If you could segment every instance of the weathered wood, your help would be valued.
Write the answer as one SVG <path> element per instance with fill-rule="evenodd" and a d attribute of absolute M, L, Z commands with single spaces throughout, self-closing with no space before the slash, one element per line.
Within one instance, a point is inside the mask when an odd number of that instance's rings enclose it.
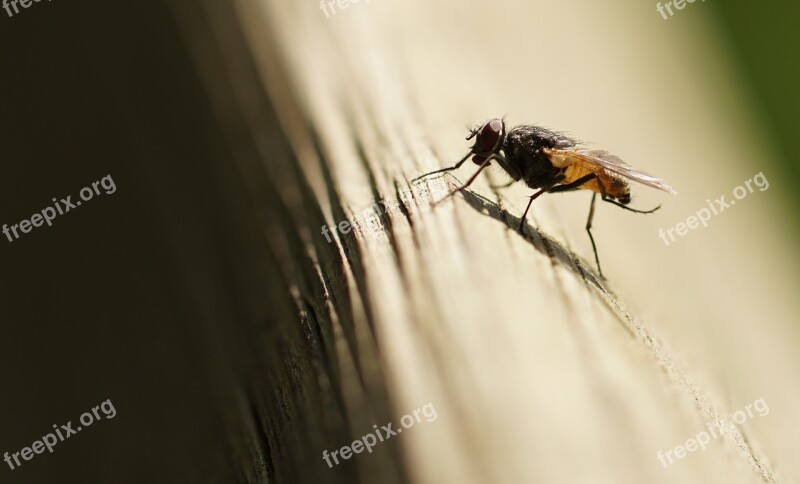
<path fill-rule="evenodd" d="M 614 18 L 596 9 L 590 14 L 565 6 L 548 8 L 571 26 L 567 31 L 522 1 L 504 12 L 486 4 L 430 5 L 425 2 L 361 2 L 328 18 L 311 2 L 237 2 L 235 9 L 211 1 L 177 7 L 197 62 L 261 222 L 267 249 L 275 260 L 273 285 L 267 294 L 275 311 L 252 335 L 261 354 L 249 392 L 229 419 L 242 430 L 232 439 L 247 482 L 648 482 L 786 482 L 797 475 L 797 463 L 788 461 L 792 442 L 775 423 L 740 427 L 665 469 L 655 455 L 685 442 L 714 421 L 761 397 L 782 410 L 773 420 L 796 426 L 797 392 L 775 393 L 776 379 L 759 386 L 757 372 L 732 385 L 727 380 L 738 373 L 733 359 L 711 344 L 707 355 L 676 358 L 656 334 L 665 322 L 693 313 L 713 327 L 731 313 L 688 300 L 680 289 L 661 297 L 695 262 L 675 263 L 676 276 L 668 276 L 665 249 L 654 230 L 691 211 L 696 201 L 679 202 L 636 187 L 647 205 L 658 200 L 681 207 L 660 219 L 614 213 L 617 229 L 603 228 L 612 215 L 600 215 L 597 238 L 606 271 L 635 305 L 632 311 L 596 273 L 583 228 L 588 201 L 587 195 L 563 195 L 535 203 L 523 237 L 515 231 L 528 193 L 522 186 L 496 191 L 482 178 L 471 190 L 433 207 L 458 182 L 450 174 L 412 185 L 407 181 L 424 171 L 448 165 L 465 151 L 463 121 L 514 110 L 512 123 L 549 118 L 571 128 L 606 123 L 602 101 L 572 98 L 576 81 L 590 90 L 602 72 L 591 58 L 578 70 L 577 61 L 543 52 L 539 58 L 525 49 L 553 49 L 544 40 L 607 33 L 610 49 L 619 41 L 591 16 Z M 430 402 L 438 416 L 329 470 L 321 455 L 333 451 Z M 765 367 L 797 378 L 796 358 L 781 350 L 782 360 L 766 361 Z M 663 330 L 692 353 L 705 334 Z M 790 334 L 787 304 L 764 342 Z M 694 168 L 684 165 L 661 169 L 687 186 Z M 635 125 L 631 128 L 631 152 L 644 153 Z M 567 123 L 579 103 L 585 103 L 581 120 Z M 779 479 L 770 464 L 778 459 L 786 481 Z M 353 230 L 331 228 L 356 218 Z M 592 131 L 597 137 L 615 128 L 603 126 Z M 643 160 L 645 170 L 658 171 L 655 162 Z M 474 168 L 466 167 L 455 175 L 463 180 Z M 612 136 L 620 150 L 627 136 Z M 559 78 L 538 83 L 539 75 Z M 563 94 L 551 88 L 565 82 Z M 706 280 L 725 281 L 723 273 Z M 496 171 L 487 179 L 502 182 Z"/>

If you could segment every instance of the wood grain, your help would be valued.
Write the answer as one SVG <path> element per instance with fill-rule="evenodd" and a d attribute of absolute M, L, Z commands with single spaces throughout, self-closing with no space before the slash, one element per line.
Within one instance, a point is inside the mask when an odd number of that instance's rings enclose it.
<path fill-rule="evenodd" d="M 201 7 L 178 2 L 178 12 L 219 119 L 229 134 L 233 157 L 261 219 L 266 249 L 274 259 L 274 286 L 267 291 L 275 309 L 263 328 L 251 328 L 259 357 L 246 392 L 230 417 L 235 461 L 245 482 L 615 482 L 742 482 L 791 482 L 798 465 L 778 458 L 785 478 L 770 463 L 792 446 L 773 426 L 739 426 L 714 441 L 707 450 L 693 453 L 665 468 L 655 456 L 660 449 L 666 452 L 768 391 L 733 400 L 719 396 L 724 384 L 679 358 L 657 334 L 663 318 L 679 318 L 680 293 L 663 306 L 630 283 L 624 287 L 633 304 L 614 294 L 612 281 L 624 280 L 628 270 L 610 269 L 611 283 L 597 276 L 582 230 L 589 197 L 578 210 L 560 209 L 560 198 L 535 205 L 522 236 L 515 231 L 528 194 L 521 186 L 499 191 L 489 185 L 505 181 L 496 171 L 453 199 L 434 205 L 475 167 L 412 184 L 408 181 L 423 172 L 452 164 L 465 150 L 463 123 L 516 105 L 521 113 L 537 103 L 547 113 L 561 102 L 558 91 L 532 91 L 521 107 L 518 93 L 542 71 L 571 76 L 569 59 L 560 69 L 517 66 L 500 73 L 494 66 L 522 61 L 508 46 L 524 37 L 514 30 L 530 28 L 522 1 L 499 22 L 497 9 L 485 4 L 357 3 L 328 18 L 312 3 L 239 1 L 234 8 L 204 1 Z M 656 273 L 648 261 L 666 250 L 625 234 L 659 222 L 621 214 L 629 228 L 596 235 L 607 268 L 626 264 Z M 329 470 L 321 453 L 337 449 L 429 402 L 436 408 L 437 416 Z M 580 24 L 592 16 L 573 7 L 550 7 Z M 564 33 L 555 25 L 537 21 L 537 40 Z M 767 398 L 780 409 L 797 399 L 794 393 Z M 673 201 L 636 186 L 647 200 Z M 768 418 L 796 424 L 798 418 L 784 413 Z M 676 167 L 671 173 L 682 182 L 689 168 Z M 664 314 L 652 322 L 636 314 Z M 773 368 L 790 368 L 776 359 Z M 774 326 L 776 339 L 785 328 Z"/>

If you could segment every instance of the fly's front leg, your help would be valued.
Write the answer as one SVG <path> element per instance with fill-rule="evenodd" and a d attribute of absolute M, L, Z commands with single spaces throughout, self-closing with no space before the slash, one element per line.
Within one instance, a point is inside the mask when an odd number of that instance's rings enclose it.
<path fill-rule="evenodd" d="M 511 180 L 511 181 L 505 184 L 501 185 L 490 185 L 490 188 L 495 189 L 504 189 L 509 187 L 517 181 L 515 180 Z"/>
<path fill-rule="evenodd" d="M 418 180 L 427 176 L 439 173 L 442 173 L 457 170 L 472 154 L 472 152 L 469 152 L 460 160 L 452 167 L 444 168 L 432 171 L 419 176 L 411 180 L 411 184 Z"/>

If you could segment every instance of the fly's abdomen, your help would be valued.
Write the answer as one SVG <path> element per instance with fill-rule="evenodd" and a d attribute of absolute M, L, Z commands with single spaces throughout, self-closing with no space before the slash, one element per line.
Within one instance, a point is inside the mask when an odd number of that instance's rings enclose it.
<path fill-rule="evenodd" d="M 602 183 L 605 190 L 606 195 L 617 200 L 621 203 L 626 204 L 631 201 L 629 184 L 622 178 L 603 169 L 591 167 L 589 167 L 582 163 L 576 163 L 563 169 L 565 177 L 560 184 L 567 184 L 575 181 L 587 175 L 594 173 L 598 176 L 584 184 L 579 188 L 590 190 L 598 193 L 602 193 L 599 183 Z"/>

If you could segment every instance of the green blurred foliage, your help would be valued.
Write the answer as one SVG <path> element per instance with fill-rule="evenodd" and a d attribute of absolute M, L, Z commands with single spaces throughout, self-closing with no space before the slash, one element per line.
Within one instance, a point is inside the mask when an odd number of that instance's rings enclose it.
<path fill-rule="evenodd" d="M 800 12 L 800 4 L 795 0 L 770 0 L 763 2 L 752 0 L 708 0 L 707 4 L 720 25 L 726 42 L 738 64 L 740 77 L 759 109 L 755 114 L 768 132 L 772 133 L 776 150 L 780 155 L 781 167 L 792 186 L 800 186 L 800 91 Z M 800 191 L 795 191 L 792 198 L 796 209 L 800 209 Z"/>

